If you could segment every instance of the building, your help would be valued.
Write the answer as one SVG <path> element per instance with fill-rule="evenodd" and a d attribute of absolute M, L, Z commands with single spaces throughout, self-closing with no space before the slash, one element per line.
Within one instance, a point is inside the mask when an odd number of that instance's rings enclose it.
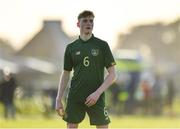
<path fill-rule="evenodd" d="M 28 87 L 35 88 L 44 88 L 55 87 L 57 88 L 60 73 L 63 66 L 62 67 L 63 61 L 63 56 L 65 49 L 66 45 L 72 41 L 72 38 L 70 37 L 63 31 L 61 21 L 47 21 L 47 20 L 42 23 L 44 23 L 42 29 L 19 51 L 17 52 L 16 56 L 17 56 L 22 69 L 18 76 L 18 78 L 22 84 L 24 86 L 30 88 Z"/>

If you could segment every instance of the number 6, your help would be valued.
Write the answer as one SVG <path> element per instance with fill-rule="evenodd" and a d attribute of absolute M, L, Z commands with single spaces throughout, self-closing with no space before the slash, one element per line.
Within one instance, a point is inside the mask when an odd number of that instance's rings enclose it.
<path fill-rule="evenodd" d="M 87 67 L 89 66 L 89 58 L 90 57 L 86 56 L 83 61 L 84 66 Z"/>

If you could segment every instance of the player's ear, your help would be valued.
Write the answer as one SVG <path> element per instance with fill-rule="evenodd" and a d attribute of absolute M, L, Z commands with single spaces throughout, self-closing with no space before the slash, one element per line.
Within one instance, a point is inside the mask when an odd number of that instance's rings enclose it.
<path fill-rule="evenodd" d="M 78 20 L 77 25 L 77 27 L 80 27 L 80 22 Z"/>

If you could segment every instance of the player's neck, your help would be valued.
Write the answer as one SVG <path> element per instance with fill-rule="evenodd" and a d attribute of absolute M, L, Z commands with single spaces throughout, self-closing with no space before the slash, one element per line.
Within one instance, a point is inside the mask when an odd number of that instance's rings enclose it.
<path fill-rule="evenodd" d="M 92 35 L 92 33 L 88 33 L 90 34 L 81 34 L 80 37 L 83 41 L 86 41 L 90 39 Z"/>

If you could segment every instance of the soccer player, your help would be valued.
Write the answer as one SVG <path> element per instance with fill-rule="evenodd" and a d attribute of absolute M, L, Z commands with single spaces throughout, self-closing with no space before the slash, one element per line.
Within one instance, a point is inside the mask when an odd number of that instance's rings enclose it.
<path fill-rule="evenodd" d="M 61 117 L 67 122 L 67 128 L 78 128 L 78 124 L 84 119 L 86 112 L 90 119 L 90 125 L 96 125 L 97 128 L 108 128 L 108 125 L 110 122 L 105 104 L 105 96 L 104 91 L 112 84 L 115 79 L 115 67 L 114 69 L 115 62 L 112 54 L 107 42 L 95 37 L 92 33 L 93 28 L 94 24 L 94 15 L 92 11 L 85 10 L 78 15 L 78 20 L 77 25 L 80 30 L 80 35 L 78 39 L 67 45 L 64 56 L 64 69 L 61 75 L 60 79 L 58 92 L 56 100 L 56 110 Z M 71 84 L 68 95 L 66 108 L 64 111 L 64 107 L 62 103 L 62 97 L 70 77 L 70 73 L 73 68 L 73 76 L 71 80 Z M 108 69 L 107 70 L 107 75 L 104 80 L 104 68 Z"/>

